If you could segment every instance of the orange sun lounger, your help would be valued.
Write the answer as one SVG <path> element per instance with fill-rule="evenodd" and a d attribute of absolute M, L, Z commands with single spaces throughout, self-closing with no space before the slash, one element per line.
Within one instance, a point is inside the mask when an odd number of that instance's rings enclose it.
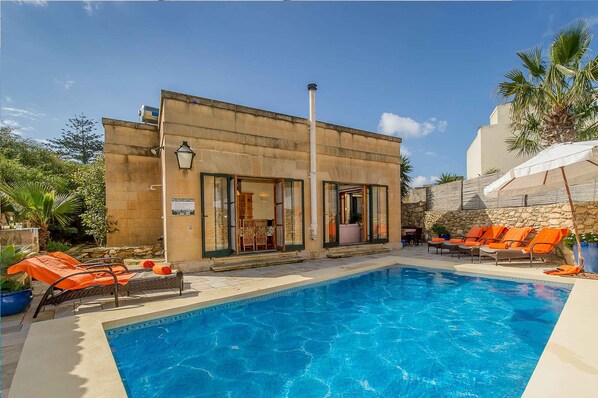
<path fill-rule="evenodd" d="M 105 264 L 91 265 L 84 269 L 78 268 L 70 264 L 63 263 L 60 259 L 46 255 L 26 259 L 8 268 L 7 273 L 12 274 L 20 272 L 25 272 L 33 278 L 49 285 L 34 314 L 35 319 L 42 307 L 49 304 L 56 305 L 69 300 L 104 294 L 113 294 L 116 308 L 118 305 L 118 299 L 119 293 L 128 295 L 132 292 L 149 290 L 178 288 L 181 295 L 183 290 L 183 274 L 179 270 L 175 274 L 160 276 L 147 272 L 131 272 L 125 271 L 118 274 L 112 270 L 111 266 Z M 122 265 L 116 265 L 119 269 Z"/>
<path fill-rule="evenodd" d="M 483 227 L 473 226 L 470 230 L 465 236 L 450 239 L 449 241 L 442 244 L 440 248 L 440 253 L 442 256 L 442 249 L 448 249 L 452 257 L 454 253 L 459 251 L 459 246 L 480 241 L 486 232 L 490 227 Z"/>
<path fill-rule="evenodd" d="M 446 243 L 456 244 L 461 243 L 471 240 L 477 241 L 484 232 L 486 228 L 485 227 L 473 226 L 465 236 L 457 238 L 450 239 L 448 242 L 444 239 L 440 238 L 433 238 L 427 242 L 428 246 L 428 253 L 431 246 L 432 247 L 436 248 L 436 254 L 438 254 L 438 249 L 441 249 L 440 253 L 442 256 L 442 249 Z"/>
<path fill-rule="evenodd" d="M 456 250 L 460 259 L 460 253 L 465 253 L 469 254 L 472 262 L 473 262 L 473 256 L 479 253 L 479 247 L 491 243 L 499 241 L 499 237 L 508 229 L 504 226 L 489 226 L 486 230 L 482 235 L 477 241 L 472 240 L 464 242 L 463 244 L 460 244 Z"/>
<path fill-rule="evenodd" d="M 483 256 L 494 258 L 497 266 L 500 260 L 508 260 L 529 258 L 531 267 L 534 259 L 535 258 L 544 259 L 553 255 L 555 251 L 562 255 L 562 252 L 558 246 L 559 242 L 569 233 L 569 229 L 547 228 L 543 228 L 537 234 L 525 247 L 517 247 L 506 242 L 504 248 L 495 248 L 495 245 L 480 248 L 480 258 Z M 522 244 L 521 240 L 511 242 Z"/>

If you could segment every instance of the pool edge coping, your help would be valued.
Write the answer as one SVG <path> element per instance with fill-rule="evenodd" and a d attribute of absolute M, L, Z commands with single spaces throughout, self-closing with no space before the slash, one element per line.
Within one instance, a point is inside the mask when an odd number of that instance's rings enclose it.
<path fill-rule="evenodd" d="M 519 268 L 501 267 L 485 264 L 449 263 L 435 260 L 421 259 L 399 255 L 390 255 L 382 257 L 360 261 L 347 265 L 318 269 L 298 274 L 293 274 L 250 282 L 242 285 L 203 292 L 195 296 L 187 296 L 147 303 L 140 306 L 132 305 L 32 324 L 29 334 L 25 342 L 9 393 L 9 398 L 26 396 L 67 397 L 105 396 L 126 397 L 126 393 L 106 336 L 106 330 L 166 316 L 174 315 L 215 305 L 251 298 L 300 286 L 318 283 L 397 265 L 437 269 L 501 279 L 548 282 L 572 285 L 572 290 L 548 343 L 540 359 L 524 393 L 525 397 L 540 396 L 537 391 L 542 391 L 542 397 L 558 395 L 547 394 L 543 381 L 546 373 L 543 369 L 555 369 L 555 364 L 564 360 L 547 348 L 562 347 L 560 325 L 566 312 L 576 312 L 579 303 L 570 305 L 572 295 L 578 286 L 593 287 L 587 284 L 596 282 L 555 277 Z M 567 389 L 568 397 L 577 383 L 577 379 L 565 384 L 573 384 Z M 598 377 L 589 382 L 593 391 L 598 387 Z M 76 362 L 55 360 L 61 358 L 74 358 Z M 598 326 L 598 316 L 594 314 L 594 323 Z M 558 327 L 557 342 L 552 342 Z M 595 365 L 598 369 L 598 354 L 594 359 Z M 593 294 L 598 304 L 598 290 Z"/>

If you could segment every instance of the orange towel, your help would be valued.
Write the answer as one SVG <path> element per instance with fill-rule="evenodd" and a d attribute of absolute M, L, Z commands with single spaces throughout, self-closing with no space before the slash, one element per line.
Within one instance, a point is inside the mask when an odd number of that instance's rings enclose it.
<path fill-rule="evenodd" d="M 488 247 L 492 249 L 508 249 L 509 247 L 508 243 L 490 243 L 489 245 L 488 243 Z"/>
<path fill-rule="evenodd" d="M 81 262 L 69 255 L 63 252 L 58 251 L 56 252 L 52 252 L 48 253 L 48 255 L 56 258 L 62 260 L 62 262 L 75 266 L 75 267 L 81 264 Z"/>
<path fill-rule="evenodd" d="M 168 275 L 172 274 L 172 270 L 169 266 L 163 265 L 154 265 L 152 268 L 152 270 L 155 274 L 160 275 Z"/>
<path fill-rule="evenodd" d="M 465 242 L 464 241 L 464 239 L 458 238 L 452 238 L 454 239 L 450 239 L 450 243 L 456 244 L 461 243 Z"/>
<path fill-rule="evenodd" d="M 152 268 L 156 265 L 155 264 L 152 260 L 142 260 L 139 265 L 143 268 L 146 269 Z"/>
<path fill-rule="evenodd" d="M 545 274 L 554 275 L 573 275 L 578 273 L 582 271 L 580 266 L 568 265 L 563 265 L 554 270 L 550 270 L 544 271 Z"/>
<path fill-rule="evenodd" d="M 438 243 L 442 242 L 445 242 L 445 239 L 443 238 L 432 238 L 432 240 L 430 241 Z"/>
<path fill-rule="evenodd" d="M 524 227 L 522 228 L 512 228 L 508 230 L 505 234 L 502 239 L 503 241 L 516 240 L 521 241 L 525 240 L 528 235 L 534 230 L 530 227 Z M 521 243 L 517 242 L 513 242 L 510 247 L 515 248 L 521 246 Z M 506 243 L 511 243 L 510 241 Z"/>
<path fill-rule="evenodd" d="M 559 243 L 562 239 L 565 236 L 569 233 L 568 229 L 544 228 L 538 232 L 538 233 L 527 246 L 522 249 L 526 252 L 529 253 L 530 248 L 537 242 L 544 242 L 551 243 L 555 245 Z M 553 250 L 553 246 L 548 244 L 539 244 L 534 246 L 533 253 L 548 253 Z"/>
<path fill-rule="evenodd" d="M 82 272 L 82 269 L 73 269 L 71 265 L 65 264 L 55 257 L 45 255 L 26 259 L 8 268 L 7 273 L 12 274 L 20 272 L 25 272 L 33 278 L 50 285 L 63 277 Z M 113 279 L 110 275 L 106 277 L 106 273 L 91 273 L 73 276 L 59 283 L 57 287 L 62 289 L 75 290 L 98 284 L 108 285 L 113 283 Z M 118 283 L 124 285 L 135 275 L 134 273 L 117 275 Z"/>
<path fill-rule="evenodd" d="M 484 243 L 483 242 L 473 241 L 468 241 L 464 243 L 464 246 L 473 247 L 480 246 Z"/>

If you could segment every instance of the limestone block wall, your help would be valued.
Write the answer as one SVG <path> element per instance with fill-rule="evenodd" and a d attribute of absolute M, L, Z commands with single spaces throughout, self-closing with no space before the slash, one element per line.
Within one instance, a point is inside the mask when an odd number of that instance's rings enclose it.
<path fill-rule="evenodd" d="M 557 204 L 523 207 L 518 207 L 476 210 L 452 211 L 426 211 L 423 219 L 425 231 L 430 232 L 433 224 L 438 223 L 447 227 L 452 234 L 465 234 L 473 225 L 504 225 L 508 227 L 518 227 L 529 226 L 538 229 L 544 227 L 573 228 L 569 204 Z M 581 233 L 598 231 L 598 202 L 579 202 L 574 204 L 578 223 L 578 227 Z"/>
<path fill-rule="evenodd" d="M 150 185 L 161 185 L 160 165 L 159 158 L 151 153 L 151 148 L 159 147 L 159 135 L 156 126 L 110 119 L 102 119 L 105 130 L 105 162 L 106 202 L 108 213 L 117 223 L 118 231 L 107 236 L 107 246 L 127 246 L 150 245 L 156 244 L 162 235 L 162 222 L 161 187 L 157 186 L 150 190 Z"/>
<path fill-rule="evenodd" d="M 407 203 L 403 203 L 401 209 L 401 221 L 403 227 L 407 226 L 418 227 L 424 227 L 424 220 L 426 212 L 427 206 L 425 201 L 418 201 L 420 202 Z"/>

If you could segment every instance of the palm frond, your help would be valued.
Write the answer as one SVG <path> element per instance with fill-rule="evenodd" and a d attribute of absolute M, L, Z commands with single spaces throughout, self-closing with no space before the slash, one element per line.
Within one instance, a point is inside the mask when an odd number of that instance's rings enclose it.
<path fill-rule="evenodd" d="M 521 51 L 516 53 L 518 57 L 522 60 L 524 67 L 528 70 L 532 80 L 540 80 L 544 75 L 546 70 L 545 68 L 545 64 L 542 58 L 542 50 L 538 47 L 532 49 Z"/>

